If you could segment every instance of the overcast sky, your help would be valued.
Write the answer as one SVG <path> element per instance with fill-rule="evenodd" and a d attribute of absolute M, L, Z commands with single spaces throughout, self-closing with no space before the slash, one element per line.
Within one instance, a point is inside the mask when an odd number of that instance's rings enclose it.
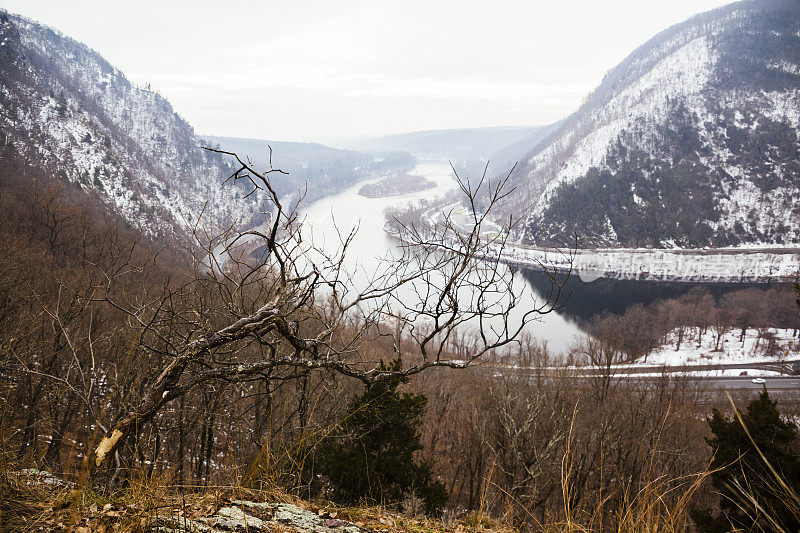
<path fill-rule="evenodd" d="M 656 33 L 699 12 L 730 3 L 726 0 L 504 1 L 481 2 L 424 0 L 320 1 L 313 0 L 139 1 L 135 2 L 39 0 L 5 0 L 0 5 L 54 27 L 95 49 L 137 83 L 148 83 L 171 101 L 177 111 L 202 133 L 267 139 L 330 141 L 343 138 L 430 129 L 551 123 L 569 114 L 600 81 L 604 73 Z"/>

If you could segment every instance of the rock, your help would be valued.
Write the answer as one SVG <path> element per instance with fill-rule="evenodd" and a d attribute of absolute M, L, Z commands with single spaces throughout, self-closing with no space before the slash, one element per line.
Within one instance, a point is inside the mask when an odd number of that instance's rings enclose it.
<path fill-rule="evenodd" d="M 361 533 L 361 526 L 336 518 L 337 512 L 321 513 L 327 517 L 320 516 L 320 511 L 314 512 L 292 504 L 254 502 L 243 500 L 233 500 L 210 516 L 191 519 L 178 516 L 160 517 L 157 522 L 150 525 L 158 531 L 177 533 L 201 532 L 205 533 L 274 531 L 277 525 L 281 530 L 290 530 L 306 533 Z"/>

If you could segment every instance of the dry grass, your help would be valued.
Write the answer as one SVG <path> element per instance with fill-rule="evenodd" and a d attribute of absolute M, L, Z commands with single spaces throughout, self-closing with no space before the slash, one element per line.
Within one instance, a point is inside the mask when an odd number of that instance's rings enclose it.
<path fill-rule="evenodd" d="M 600 494 L 579 508 L 571 507 L 574 469 L 568 444 L 562 467 L 562 498 L 565 503 L 558 515 L 536 520 L 531 509 L 524 509 L 524 526 L 515 525 L 512 520 L 520 515 L 519 503 L 510 502 L 507 510 L 498 517 L 490 517 L 481 509 L 465 516 L 440 520 L 408 516 L 381 506 L 342 507 L 326 502 L 306 502 L 282 491 L 276 483 L 267 480 L 289 477 L 299 465 L 287 459 L 286 450 L 273 458 L 274 451 L 264 450 L 263 458 L 241 475 L 232 475 L 233 484 L 216 486 L 173 486 L 171 473 L 148 477 L 144 471 L 133 472 L 125 489 L 117 492 L 96 492 L 86 483 L 57 485 L 43 483 L 34 476 L 20 475 L 21 465 L 12 461 L 7 446 L 0 450 L 0 532 L 11 531 L 28 532 L 50 530 L 81 533 L 118 531 L 123 532 L 145 531 L 161 517 L 207 518 L 233 499 L 275 503 L 292 503 L 322 516 L 330 516 L 356 524 L 364 530 L 385 533 L 407 532 L 422 533 L 509 533 L 520 530 L 545 533 L 580 533 L 599 532 L 634 533 L 677 533 L 691 530 L 689 509 L 698 490 L 712 472 L 708 470 L 678 478 L 667 478 L 655 475 L 656 467 L 652 460 L 648 470 L 652 475 L 638 488 L 629 485 L 614 493 Z M 800 499 L 773 468 L 775 489 L 800 513 Z M 313 443 L 320 435 L 310 433 L 307 438 Z M 768 466 L 768 458 L 761 456 Z"/>
<path fill-rule="evenodd" d="M 356 524 L 364 530 L 387 533 L 403 532 L 426 533 L 472 533 L 485 532 L 510 533 L 517 530 L 499 520 L 475 512 L 457 520 L 443 521 L 405 516 L 382 507 L 339 507 L 326 502 L 309 503 L 297 500 L 285 494 L 232 487 L 204 487 L 201 492 L 178 493 L 174 488 L 156 483 L 134 483 L 124 492 L 105 495 L 87 489 L 53 488 L 27 485 L 19 481 L 14 493 L 15 497 L 12 508 L 14 519 L 4 523 L 7 531 L 31 532 L 50 529 L 85 533 L 96 531 L 142 532 L 159 517 L 174 516 L 193 518 L 211 515 L 232 499 L 293 503 L 314 512 L 327 514 Z M 627 500 L 618 513 L 616 525 L 603 524 L 607 511 L 600 502 L 596 512 L 589 516 L 578 513 L 551 522 L 530 527 L 531 531 L 574 533 L 597 531 L 638 532 L 677 532 L 686 530 L 686 506 L 702 477 L 695 476 L 684 485 L 653 482 Z M 686 490 L 678 505 L 667 510 L 665 503 L 671 491 Z"/>
<path fill-rule="evenodd" d="M 324 512 L 356 524 L 366 531 L 389 533 L 408 531 L 418 533 L 470 533 L 489 532 L 508 533 L 519 530 L 511 520 L 520 510 L 510 508 L 501 517 L 491 517 L 480 510 L 457 519 L 437 520 L 407 516 L 379 506 L 340 507 L 327 502 L 305 502 L 282 491 L 277 481 L 296 477 L 303 455 L 302 450 L 265 450 L 261 458 L 241 475 L 231 473 L 229 485 L 211 486 L 174 486 L 172 472 L 148 477 L 143 470 L 132 472 L 125 489 L 114 492 L 93 491 L 83 477 L 73 485 L 47 485 L 34 477 L 19 475 L 21 465 L 10 461 L 7 453 L 1 454 L 0 487 L 0 531 L 32 532 L 45 530 L 72 531 L 79 533 L 115 531 L 132 532 L 145 531 L 162 516 L 194 518 L 210 516 L 232 499 L 294 504 L 315 512 Z M 703 472 L 680 480 L 656 478 L 637 491 L 628 491 L 614 501 L 622 501 L 618 509 L 609 509 L 611 497 L 600 497 L 590 509 L 574 509 L 566 504 L 561 514 L 540 522 L 526 519 L 524 528 L 530 531 L 576 533 L 599 531 L 670 533 L 686 530 L 688 505 L 694 493 L 709 473 Z M 567 452 L 562 471 L 562 488 L 565 501 L 570 501 L 572 467 Z M 306 439 L 312 443 L 321 436 L 311 432 Z"/>
<path fill-rule="evenodd" d="M 160 480 L 134 479 L 124 491 L 105 494 L 87 488 L 47 486 L 6 471 L 2 477 L 2 531 L 28 532 L 48 530 L 83 532 L 144 532 L 161 517 L 184 517 L 191 519 L 210 516 L 232 500 L 264 501 L 274 503 L 292 503 L 320 515 L 330 516 L 356 524 L 364 530 L 385 533 L 411 532 L 418 533 L 508 533 L 519 531 L 501 518 L 493 518 L 479 512 L 472 513 L 458 519 L 438 520 L 406 516 L 384 507 L 342 507 L 326 502 L 306 502 L 279 491 L 247 489 L 240 486 L 182 487 L 182 492 Z M 689 530 L 688 509 L 693 496 L 710 472 L 704 472 L 677 480 L 655 479 L 637 491 L 624 493 L 617 508 L 611 508 L 607 497 L 594 502 L 594 508 L 577 510 L 566 508 L 563 515 L 540 523 L 526 525 L 525 530 L 546 533 L 582 533 L 606 531 L 621 533 L 675 533 Z M 569 491 L 569 476 L 564 476 L 564 491 Z"/>

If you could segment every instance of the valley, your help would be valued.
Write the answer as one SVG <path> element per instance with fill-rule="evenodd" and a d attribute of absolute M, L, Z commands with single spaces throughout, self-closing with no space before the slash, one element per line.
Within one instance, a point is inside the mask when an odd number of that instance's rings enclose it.
<path fill-rule="evenodd" d="M 542 249 L 507 243 L 501 248 L 490 248 L 502 261 L 514 267 L 520 283 L 522 297 L 516 313 L 523 314 L 533 308 L 550 289 L 550 282 L 541 267 L 571 275 L 568 284 L 571 299 L 564 309 L 541 317 L 527 327 L 526 332 L 547 345 L 556 354 L 566 354 L 585 331 L 585 325 L 593 316 L 608 312 L 621 314 L 638 303 L 650 304 L 661 298 L 677 297 L 697 286 L 712 291 L 717 299 L 741 289 L 779 286 L 794 276 L 800 263 L 800 249 L 722 250 L 578 250 L 571 262 L 568 249 Z M 341 246 L 341 238 L 356 230 L 347 259 L 347 271 L 357 287 L 366 285 L 372 273 L 379 272 L 385 258 L 399 255 L 397 235 L 387 221 L 387 213 L 430 202 L 435 205 L 456 189 L 457 185 L 448 161 L 429 160 L 421 163 L 410 172 L 437 184 L 433 189 L 394 198 L 369 198 L 359 194 L 360 183 L 341 193 L 318 200 L 303 209 L 302 216 L 309 229 L 309 239 L 331 253 Z M 421 216 L 435 222 L 438 207 Z M 378 182 L 383 178 L 374 178 L 364 183 Z M 799 349 L 792 345 L 792 354 Z M 617 285 L 609 290 L 610 283 Z"/>
<path fill-rule="evenodd" d="M 96 0 L 79 10 L 47 0 L 26 0 L 13 12 L 0 8 L 0 458 L 0 532 L 277 531 L 331 533 L 592 533 L 800 531 L 800 126 L 800 4 L 795 0 L 702 1 L 641 6 L 619 1 L 469 6 L 410 2 L 260 3 L 248 0 L 233 6 L 157 3 L 119 13 Z"/>

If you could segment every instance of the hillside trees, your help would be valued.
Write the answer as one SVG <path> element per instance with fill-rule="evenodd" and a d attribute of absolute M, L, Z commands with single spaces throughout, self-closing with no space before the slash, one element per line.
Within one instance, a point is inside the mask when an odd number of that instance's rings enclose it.
<path fill-rule="evenodd" d="M 409 378 L 389 378 L 375 384 L 368 384 L 363 393 L 352 400 L 339 427 L 323 443 L 317 459 L 319 469 L 331 486 L 331 496 L 333 500 L 347 504 L 355 504 L 365 499 L 372 502 L 400 502 L 406 494 L 413 494 L 422 499 L 427 513 L 435 514 L 441 510 L 447 501 L 447 492 L 441 482 L 433 480 L 429 465 L 415 461 L 414 453 L 422 449 L 418 428 L 428 399 L 424 395 L 397 392 L 398 386 Z M 400 359 L 379 368 L 391 371 L 400 369 Z"/>
<path fill-rule="evenodd" d="M 16 158 L 5 151 L 0 168 L 0 280 L 0 366 L 3 395 L 7 400 L 9 423 L 20 430 L 3 448 L 14 448 L 16 458 L 33 457 L 54 468 L 62 468 L 62 453 L 66 447 L 80 454 L 81 444 L 90 438 L 92 427 L 96 427 L 105 408 L 104 400 L 113 388 L 121 405 L 136 388 L 131 386 L 143 368 L 132 365 L 130 330 L 119 326 L 125 321 L 120 313 L 95 302 L 96 290 L 106 280 L 100 273 L 139 268 L 148 275 L 121 281 L 114 289 L 152 295 L 150 282 L 162 285 L 151 260 L 132 260 L 132 250 L 156 254 L 158 250 L 143 245 L 141 237 L 125 229 L 76 190 L 51 181 L 45 176 L 15 163 Z M 173 258 L 163 253 L 159 258 L 160 268 L 173 268 Z"/>
<path fill-rule="evenodd" d="M 707 511 L 695 511 L 693 517 L 699 530 L 705 532 L 724 532 L 734 528 L 747 531 L 797 531 L 800 526 L 797 513 L 798 497 L 800 490 L 800 454 L 797 448 L 799 438 L 796 425 L 783 419 L 775 403 L 765 389 L 758 397 L 750 402 L 745 412 L 737 412 L 730 420 L 715 409 L 707 422 L 714 436 L 706 441 L 714 452 L 712 463 L 712 484 L 720 496 L 720 514 L 716 516 Z"/>
<path fill-rule="evenodd" d="M 143 386 L 141 399 L 115 419 L 90 457 L 91 468 L 105 467 L 128 436 L 153 419 L 168 403 L 207 383 L 219 383 L 227 386 L 269 379 L 272 371 L 310 372 L 324 370 L 351 377 L 371 386 L 418 373 L 433 367 L 464 368 L 485 354 L 513 343 L 527 322 L 556 308 L 561 302 L 563 281 L 555 280 L 551 296 L 513 320 L 510 313 L 517 305 L 519 292 L 492 250 L 503 247 L 503 237 L 481 239 L 481 228 L 495 204 L 508 195 L 507 178 L 493 184 L 482 180 L 476 186 L 460 181 L 461 190 L 472 207 L 472 226 L 464 230 L 448 218 L 432 227 L 404 226 L 400 256 L 385 260 L 363 288 L 355 285 L 343 262 L 354 234 L 343 235 L 338 251 L 319 250 L 305 238 L 295 206 L 284 205 L 271 183 L 282 172 L 272 167 L 261 173 L 232 153 L 216 151 L 235 159 L 239 167 L 228 179 L 266 196 L 262 225 L 252 229 L 204 227 L 198 222 L 193 229 L 196 245 L 192 250 L 192 270 L 183 285 L 166 287 L 156 299 L 116 297 L 109 289 L 130 272 L 109 272 L 97 298 L 128 316 L 140 340 L 137 348 L 159 362 L 157 375 Z M 364 343 L 388 339 L 401 366 L 388 368 L 360 348 Z M 489 209 L 477 210 L 474 201 L 487 190 Z M 449 358 L 455 345 L 464 344 L 465 359 Z M 469 325 L 473 335 L 458 334 Z M 393 334 L 381 324 L 393 323 Z"/>
<path fill-rule="evenodd" d="M 451 494 L 449 509 L 473 510 L 501 518 L 508 527 L 534 530 L 568 508 L 578 516 L 603 516 L 603 526 L 612 529 L 624 499 L 658 477 L 679 486 L 686 474 L 703 470 L 709 460 L 702 440 L 704 421 L 698 418 L 696 405 L 709 399 L 688 380 L 668 378 L 626 382 L 611 388 L 603 399 L 583 369 L 567 369 L 545 375 L 533 369 L 551 368 L 554 359 L 543 344 L 523 341 L 504 359 L 487 359 L 494 363 L 518 361 L 522 370 L 480 365 L 460 373 L 437 370 L 416 376 L 412 381 L 428 398 L 423 432 L 424 456 L 447 485 Z M 668 496 L 662 503 L 669 509 L 674 499 Z M 685 488 L 677 488 L 671 496 L 680 497 Z"/>

